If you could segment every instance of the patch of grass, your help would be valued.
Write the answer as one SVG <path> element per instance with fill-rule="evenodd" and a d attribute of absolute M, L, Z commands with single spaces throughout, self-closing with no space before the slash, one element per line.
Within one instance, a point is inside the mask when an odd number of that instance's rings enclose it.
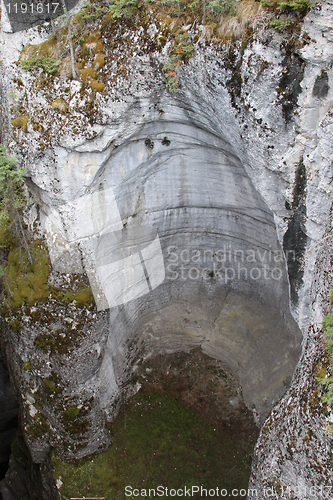
<path fill-rule="evenodd" d="M 251 455 L 254 443 L 249 436 L 245 440 L 240 429 L 219 428 L 210 423 L 200 414 L 187 406 L 181 401 L 167 394 L 140 390 L 126 405 L 111 429 L 113 440 L 112 446 L 104 453 L 98 453 L 74 463 L 64 463 L 55 454 L 52 461 L 55 468 L 54 477 L 62 481 L 61 493 L 63 498 L 78 497 L 104 497 L 108 500 L 125 498 L 124 488 L 127 484 L 140 489 L 155 488 L 160 485 L 176 488 L 202 484 L 206 488 L 235 488 L 247 488 L 251 464 Z M 167 498 L 163 495 L 158 498 Z"/>

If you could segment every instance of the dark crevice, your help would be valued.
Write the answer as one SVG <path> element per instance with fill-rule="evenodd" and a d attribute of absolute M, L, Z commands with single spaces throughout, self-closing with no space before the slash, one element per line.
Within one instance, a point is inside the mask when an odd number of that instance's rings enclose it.
<path fill-rule="evenodd" d="M 303 79 L 305 63 L 301 57 L 288 49 L 282 64 L 284 68 L 283 74 L 279 82 L 279 93 L 282 97 L 282 111 L 286 123 L 289 123 L 292 119 L 294 111 L 297 106 L 298 97 L 302 90 L 300 83 Z"/>
<path fill-rule="evenodd" d="M 290 285 L 291 302 L 296 305 L 298 302 L 298 292 L 303 282 L 304 265 L 304 256 L 307 243 L 307 238 L 305 226 L 306 222 L 306 186 L 307 182 L 305 166 L 301 158 L 296 172 L 291 207 L 293 214 L 289 222 L 287 231 L 284 236 L 283 247 L 286 255 Z"/>
<path fill-rule="evenodd" d="M 323 70 L 320 75 L 317 76 L 313 89 L 313 96 L 320 98 L 324 98 L 327 96 L 329 88 L 330 88 L 328 84 L 328 76 L 327 72 Z"/>

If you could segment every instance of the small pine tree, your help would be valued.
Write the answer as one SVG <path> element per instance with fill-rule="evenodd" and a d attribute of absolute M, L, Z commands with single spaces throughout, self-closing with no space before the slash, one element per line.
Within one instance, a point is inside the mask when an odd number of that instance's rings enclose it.
<path fill-rule="evenodd" d="M 24 168 L 15 169 L 17 164 L 16 160 L 5 155 L 6 150 L 4 146 L 0 144 L 0 227 L 3 233 L 10 226 L 26 250 L 30 263 L 33 263 L 26 236 L 23 227 L 20 213 L 25 206 L 27 206 L 29 197 L 25 185 L 23 177 L 25 170 Z"/>
<path fill-rule="evenodd" d="M 113 18 L 118 19 L 124 18 L 129 19 L 133 17 L 133 8 L 137 8 L 139 5 L 139 0 L 115 0 L 111 6 L 109 7 L 109 11 L 111 14 Z"/>
<path fill-rule="evenodd" d="M 62 5 L 66 16 L 68 28 L 68 38 L 70 50 L 72 76 L 74 80 L 76 78 L 75 63 L 74 52 L 72 38 L 71 22 L 70 18 L 65 1 L 66 0 L 61 0 Z"/>

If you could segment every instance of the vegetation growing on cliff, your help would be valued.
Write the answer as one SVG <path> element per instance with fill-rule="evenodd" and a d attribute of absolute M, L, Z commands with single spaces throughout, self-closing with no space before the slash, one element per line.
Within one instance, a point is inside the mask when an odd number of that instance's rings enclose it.
<path fill-rule="evenodd" d="M 103 67 L 110 57 L 110 53 L 108 49 L 112 48 L 112 37 L 108 39 L 107 45 L 111 42 L 111 47 L 105 46 L 107 37 L 102 41 L 102 35 L 116 34 L 120 27 L 121 35 L 127 29 L 136 31 L 142 27 L 147 28 L 152 21 L 163 33 L 150 46 L 149 51 L 160 50 L 168 41 L 171 42 L 169 53 L 170 58 L 163 69 L 170 92 L 178 90 L 181 65 L 186 61 L 183 52 L 179 58 L 179 38 L 186 35 L 192 47 L 191 54 L 194 54 L 193 43 L 199 36 L 217 44 L 228 42 L 245 29 L 247 25 L 261 10 L 262 5 L 271 12 L 270 24 L 277 32 L 295 28 L 312 5 L 312 0 L 261 0 L 257 2 L 250 0 L 194 0 L 190 1 L 184 0 L 114 0 L 111 4 L 104 0 L 99 0 L 95 2 L 87 1 L 81 11 L 72 18 L 71 23 L 60 23 L 49 39 L 41 44 L 24 48 L 20 57 L 21 66 L 25 71 L 41 68 L 46 74 L 81 78 L 83 91 L 86 84 L 94 91 L 100 93 L 115 79 L 106 78 Z M 123 67 L 129 54 L 124 46 L 119 67 Z M 206 28 L 199 33 L 189 35 L 188 30 L 195 28 L 201 24 Z M 119 58 L 113 52 L 112 56 L 113 60 Z M 95 60 L 102 55 L 102 63 Z M 97 39 L 89 41 L 89 37 L 94 37 Z M 123 43 L 122 36 L 117 42 Z M 88 74 L 87 69 L 94 73 Z"/>
<path fill-rule="evenodd" d="M 48 258 L 40 240 L 31 241 L 27 230 L 24 225 L 22 214 L 23 209 L 29 205 L 29 195 L 23 179 L 25 169 L 17 167 L 16 159 L 6 156 L 4 147 L 0 145 L 0 243 L 1 247 L 9 250 L 7 261 L 1 267 L 0 275 L 4 278 L 6 296 L 6 305 L 13 308 L 19 308 L 24 302 L 31 305 L 37 300 L 45 299 L 49 293 L 47 283 L 49 269 Z"/>
<path fill-rule="evenodd" d="M 328 358 L 327 363 L 317 374 L 317 380 L 320 384 L 324 385 L 326 389 L 324 394 L 322 397 L 322 401 L 327 404 L 333 409 L 333 344 L 333 314 L 328 312 L 324 317 L 322 322 L 324 334 L 325 349 Z M 333 435 L 333 422 L 328 425 L 326 429 L 326 433 Z M 333 304 L 333 289 L 330 289 L 330 303 Z M 329 371 L 328 373 L 327 367 L 329 367 Z"/>

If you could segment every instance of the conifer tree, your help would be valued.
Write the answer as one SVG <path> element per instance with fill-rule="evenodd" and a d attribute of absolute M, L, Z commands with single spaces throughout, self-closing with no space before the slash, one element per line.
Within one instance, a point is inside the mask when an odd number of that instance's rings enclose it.
<path fill-rule="evenodd" d="M 76 77 L 75 65 L 74 52 L 72 38 L 71 23 L 69 14 L 66 5 L 65 0 L 61 0 L 62 5 L 67 19 L 68 31 L 68 38 L 70 50 L 71 63 L 72 69 L 72 76 L 74 80 Z"/>
<path fill-rule="evenodd" d="M 1 230 L 11 225 L 11 228 L 21 242 L 27 253 L 30 263 L 33 263 L 24 229 L 23 228 L 20 211 L 28 204 L 28 194 L 25 187 L 23 176 L 25 172 L 24 168 L 16 169 L 17 161 L 13 158 L 7 157 L 5 154 L 6 151 L 4 146 L 0 144 L 0 222 Z"/>

